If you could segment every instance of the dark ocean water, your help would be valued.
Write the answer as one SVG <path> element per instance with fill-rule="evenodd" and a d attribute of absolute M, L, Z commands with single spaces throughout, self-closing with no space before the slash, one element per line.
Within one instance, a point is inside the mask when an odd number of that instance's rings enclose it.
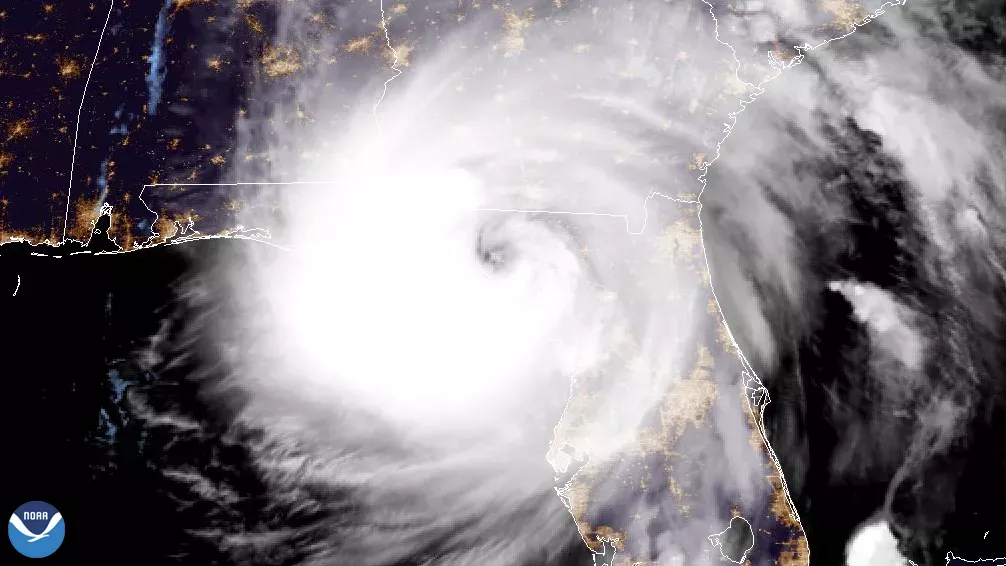
<path fill-rule="evenodd" d="M 257 431 L 233 427 L 233 411 L 241 406 L 240 398 L 209 400 L 200 389 L 212 384 L 215 374 L 211 335 L 201 344 L 175 344 L 163 349 L 171 354 L 164 359 L 149 360 L 151 337 L 171 345 L 194 314 L 177 301 L 181 287 L 242 252 L 241 247 L 265 244 L 233 239 L 196 241 L 123 254 L 32 256 L 45 248 L 16 244 L 0 247 L 0 280 L 5 289 L 0 302 L 5 322 L 0 329 L 0 359 L 23 361 L 4 365 L 5 393 L 1 398 L 7 431 L 2 452 L 8 471 L 2 506 L 13 509 L 27 500 L 45 500 L 63 513 L 68 536 L 49 564 L 75 564 L 94 559 L 106 564 L 299 564 L 312 554 L 316 544 L 337 545 L 339 526 L 353 522 L 353 495 L 324 486 L 305 486 L 295 497 L 272 491 L 254 465 L 246 448 L 260 438 Z M 591 554 L 572 530 L 566 550 L 547 562 L 535 559 L 532 552 L 523 564 L 591 564 Z M 401 565 L 421 563 L 449 541 L 429 540 L 425 551 Z M 2 563 L 28 562 L 4 544 Z M 210 308 L 231 309 L 226 296 L 209 297 Z M 193 486 L 192 477 L 203 477 L 219 497 Z M 544 493 L 548 505 L 562 505 L 552 493 Z M 255 541 L 255 534 L 269 532 L 268 542 Z M 191 468 L 191 478 L 179 473 Z"/>
<path fill-rule="evenodd" d="M 4 490 L 4 506 L 10 507 L 25 498 L 48 501 L 60 510 L 68 526 L 63 548 L 48 561 L 73 564 L 86 557 L 114 563 L 176 563 L 172 555 L 202 556 L 208 564 L 221 559 L 216 549 L 201 547 L 183 532 L 198 525 L 207 509 L 184 508 L 183 500 L 176 500 L 160 469 L 165 458 L 185 458 L 204 466 L 211 453 L 240 477 L 242 457 L 240 448 L 223 446 L 216 440 L 189 442 L 141 425 L 129 412 L 126 396 L 142 388 L 170 387 L 176 406 L 195 404 L 196 391 L 182 379 L 167 383 L 137 370 L 134 353 L 157 331 L 173 302 L 171 283 L 192 269 L 191 260 L 168 247 L 125 255 L 77 255 L 58 258 L 31 256 L 32 248 L 26 245 L 3 245 L 2 280 L 11 285 L 2 298 L 5 317 L 16 324 L 4 324 L 2 346 L 4 359 L 24 360 L 15 373 L 5 364 L 5 423 L 18 432 L 6 437 L 4 453 L 17 463 L 9 477 L 11 489 Z M 257 489 L 253 477 L 243 480 L 251 494 Z M 16 559 L 12 549 L 5 547 L 6 561 Z M 205 251 L 221 243 L 196 244 Z M 10 295 L 19 277 L 17 296 Z"/>

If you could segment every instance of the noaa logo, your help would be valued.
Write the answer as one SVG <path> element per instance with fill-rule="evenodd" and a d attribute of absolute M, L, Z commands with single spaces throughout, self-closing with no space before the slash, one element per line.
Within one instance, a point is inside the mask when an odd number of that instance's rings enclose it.
<path fill-rule="evenodd" d="M 50 504 L 40 501 L 32 501 L 19 506 L 10 517 L 8 528 L 8 535 L 11 543 L 18 552 L 29 558 L 44 558 L 54 553 L 60 546 L 64 539 L 65 529 L 61 514 Z"/>

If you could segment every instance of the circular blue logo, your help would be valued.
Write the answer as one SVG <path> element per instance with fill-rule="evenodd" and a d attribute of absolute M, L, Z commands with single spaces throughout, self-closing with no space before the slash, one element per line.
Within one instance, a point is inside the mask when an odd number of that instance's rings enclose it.
<path fill-rule="evenodd" d="M 18 507 L 9 519 L 8 534 L 11 544 L 21 554 L 30 558 L 44 558 L 54 553 L 60 546 L 64 539 L 65 527 L 61 514 L 50 504 L 40 501 L 30 501 Z"/>

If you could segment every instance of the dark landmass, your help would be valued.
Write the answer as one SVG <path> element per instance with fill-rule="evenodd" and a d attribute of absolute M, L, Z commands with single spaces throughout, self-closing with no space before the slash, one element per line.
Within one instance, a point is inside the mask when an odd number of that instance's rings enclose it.
<path fill-rule="evenodd" d="M 101 0 L 96 2 L 15 2 L 0 8 L 0 91 L 4 95 L 0 121 L 0 243 L 19 237 L 34 243 L 59 242 L 66 238 L 85 241 L 105 202 L 114 208 L 114 236 L 122 248 L 131 249 L 166 231 L 169 236 L 174 222 L 195 218 L 208 233 L 231 226 L 240 195 L 226 187 L 165 187 L 140 193 L 146 183 L 218 183 L 237 155 L 235 125 L 248 102 L 245 97 L 252 78 L 251 63 L 260 57 L 272 27 L 273 12 L 266 3 Z"/>

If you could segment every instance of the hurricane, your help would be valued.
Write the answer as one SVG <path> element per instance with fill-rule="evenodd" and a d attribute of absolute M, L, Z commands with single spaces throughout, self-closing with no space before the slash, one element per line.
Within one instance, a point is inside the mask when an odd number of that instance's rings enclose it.
<path fill-rule="evenodd" d="M 675 516 L 623 533 L 653 564 L 700 564 L 718 561 L 705 538 L 730 522 L 730 508 L 717 498 L 727 491 L 758 513 L 773 499 L 772 472 L 788 481 L 781 506 L 807 532 L 814 564 L 845 564 L 846 545 L 860 526 L 879 517 L 900 537 L 899 552 L 916 560 L 938 559 L 951 507 L 930 498 L 905 508 L 905 489 L 950 477 L 932 462 L 958 454 L 975 425 L 1002 407 L 1002 382 L 990 374 L 993 355 L 969 339 L 1001 335 L 1000 194 L 1003 186 L 1001 61 L 962 47 L 934 2 L 890 3 L 848 30 L 818 26 L 800 5 L 747 5 L 747 20 L 715 3 L 648 1 L 555 2 L 286 2 L 273 5 L 275 20 L 237 133 L 249 160 L 232 163 L 227 175 L 252 187 L 254 201 L 242 210 L 241 225 L 269 230 L 269 244 L 249 245 L 206 278 L 178 287 L 189 309 L 180 341 L 212 353 L 214 378 L 193 375 L 238 428 L 271 495 L 313 518 L 298 525 L 201 534 L 245 557 L 296 539 L 303 564 L 556 564 L 567 547 L 602 543 L 576 518 L 581 507 L 604 502 L 624 515 Z M 623 492 L 616 481 L 600 482 L 588 500 L 569 485 L 589 469 L 628 470 L 626 455 L 644 454 L 655 413 L 667 440 L 689 427 L 705 428 L 716 443 L 676 443 L 701 472 L 686 506 Z M 699 345 L 713 335 L 736 359 L 715 381 L 691 377 L 695 364 L 712 369 Z M 874 486 L 840 519 L 825 485 Z M 844 432 L 839 440 L 814 427 L 818 417 Z M 664 402 L 686 383 L 689 392 L 675 409 Z"/>

